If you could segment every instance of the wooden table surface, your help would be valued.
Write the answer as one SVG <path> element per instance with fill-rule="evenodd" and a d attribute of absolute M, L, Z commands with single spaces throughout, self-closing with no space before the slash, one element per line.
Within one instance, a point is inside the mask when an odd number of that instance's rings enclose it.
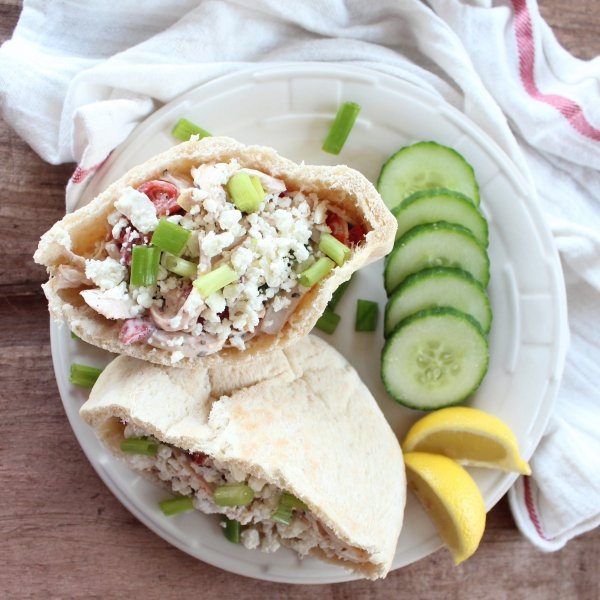
<path fill-rule="evenodd" d="M 600 599 L 600 529 L 578 537 L 559 552 L 544 555 L 523 539 L 515 527 L 505 498 L 490 513 L 483 541 L 475 556 L 459 567 L 453 567 L 445 549 L 417 563 L 391 573 L 384 581 L 312 586 L 293 586 L 246 579 L 204 564 L 175 549 L 138 522 L 105 487 L 84 456 L 66 420 L 52 371 L 47 308 L 40 286 L 45 278 L 44 270 L 30 260 L 39 236 L 63 215 L 65 185 L 74 165 L 48 166 L 0 120 L 0 257 L 0 360 L 2 369 L 0 439 L 0 598 L 171 598 L 188 597 L 229 599 L 252 598 L 297 598 L 341 600 L 347 598 L 478 599 L 509 600 Z M 596 0 L 541 0 L 541 11 L 563 44 L 581 59 L 600 55 L 600 3 Z M 0 0 L 0 43 L 10 37 L 20 11 L 18 0 Z"/>

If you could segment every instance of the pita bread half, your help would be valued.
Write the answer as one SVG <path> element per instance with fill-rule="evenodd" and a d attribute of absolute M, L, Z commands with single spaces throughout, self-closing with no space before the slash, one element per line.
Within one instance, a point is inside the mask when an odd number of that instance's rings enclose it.
<path fill-rule="evenodd" d="M 293 494 L 308 506 L 310 517 L 326 541 L 310 550 L 310 554 L 371 579 L 383 578 L 390 569 L 402 524 L 406 495 L 404 465 L 399 443 L 374 399 L 351 365 L 334 349 L 317 337 L 309 336 L 290 346 L 254 360 L 247 371 L 238 363 L 223 363 L 219 369 L 198 368 L 187 370 L 155 365 L 124 356 L 116 358 L 100 376 L 80 414 L 95 430 L 100 439 L 120 458 L 129 459 L 120 449 L 125 422 L 163 442 L 191 453 L 204 453 L 227 470 L 252 476 Z M 351 553 L 351 561 L 343 551 L 326 552 L 331 545 Z M 290 540 L 282 540 L 282 544 L 294 547 Z"/>
<path fill-rule="evenodd" d="M 126 345 L 119 341 L 118 336 L 123 320 L 108 320 L 86 304 L 79 293 L 82 289 L 58 289 L 56 272 L 60 265 L 69 265 L 81 269 L 86 259 L 94 257 L 110 229 L 107 218 L 124 189 L 130 186 L 135 188 L 144 182 L 161 177 L 166 169 L 171 173 L 189 173 L 192 167 L 205 163 L 226 162 L 236 158 L 242 168 L 259 170 L 285 182 L 288 189 L 314 192 L 357 222 L 361 223 L 367 231 L 365 241 L 356 247 L 351 256 L 341 267 L 337 267 L 303 296 L 299 304 L 278 333 L 257 335 L 246 343 L 246 349 L 226 348 L 204 357 L 185 357 L 176 366 L 190 367 L 201 364 L 212 367 L 226 359 L 246 360 L 261 352 L 283 347 L 309 333 L 322 313 L 336 288 L 360 268 L 387 254 L 392 248 L 397 224 L 374 187 L 361 173 L 346 166 L 324 166 L 300 165 L 280 156 L 274 149 L 258 146 L 247 146 L 225 137 L 210 137 L 182 143 L 132 169 L 87 205 L 67 215 L 42 236 L 33 260 L 47 267 L 50 280 L 42 286 L 49 302 L 49 311 L 54 319 L 67 322 L 72 331 L 85 341 L 115 353 L 125 354 L 159 364 L 171 365 L 172 352 L 142 343 Z"/>

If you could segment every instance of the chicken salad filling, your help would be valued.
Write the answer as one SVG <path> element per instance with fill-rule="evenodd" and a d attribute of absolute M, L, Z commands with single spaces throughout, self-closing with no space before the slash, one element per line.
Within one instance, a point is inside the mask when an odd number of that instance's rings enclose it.
<path fill-rule="evenodd" d="M 309 510 L 303 502 L 277 487 L 234 466 L 225 464 L 203 453 L 192 453 L 158 441 L 141 428 L 130 423 L 120 422 L 122 455 L 130 468 L 158 479 L 175 494 L 191 499 L 193 508 L 206 514 L 221 514 L 240 528 L 239 540 L 247 549 L 259 549 L 265 552 L 274 552 L 282 545 L 291 548 L 303 556 L 315 551 L 328 558 L 360 564 L 368 559 L 367 553 L 362 549 L 350 546 L 341 540 Z M 139 442 L 146 448 L 149 440 L 152 451 L 136 449 L 132 442 Z"/>
<path fill-rule="evenodd" d="M 284 325 L 307 291 L 330 271 L 343 263 L 367 233 L 361 223 L 355 223 L 330 202 L 314 193 L 288 189 L 284 181 L 257 170 L 243 168 L 233 159 L 228 162 L 203 164 L 184 174 L 163 173 L 162 178 L 124 189 L 108 217 L 108 234 L 93 258 L 86 259 L 83 267 L 62 265 L 56 271 L 57 287 L 87 287 L 79 293 L 87 305 L 107 319 L 122 321 L 118 340 L 124 344 L 146 344 L 169 351 L 173 364 L 185 357 L 204 356 L 228 347 L 244 350 L 249 339 L 259 334 L 276 334 Z"/>

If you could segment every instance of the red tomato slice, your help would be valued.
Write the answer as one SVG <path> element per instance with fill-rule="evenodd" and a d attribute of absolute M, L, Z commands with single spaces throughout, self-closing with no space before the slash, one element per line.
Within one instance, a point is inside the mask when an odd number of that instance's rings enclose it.
<path fill-rule="evenodd" d="M 329 212 L 327 216 L 326 221 L 327 226 L 331 229 L 331 234 L 342 243 L 347 244 L 348 242 L 348 237 L 349 233 L 348 224 L 344 219 L 335 213 Z"/>
<path fill-rule="evenodd" d="M 358 224 L 351 227 L 349 233 L 349 241 L 351 245 L 355 245 L 365 240 L 364 239 L 366 234 L 365 229 L 360 225 Z"/>
<path fill-rule="evenodd" d="M 208 455 L 201 452 L 195 452 L 197 453 L 193 453 L 190 455 L 192 461 L 200 466 L 204 465 L 205 461 L 209 458 Z"/>
<path fill-rule="evenodd" d="M 158 216 L 171 215 L 179 212 L 183 209 L 177 202 L 179 194 L 179 189 L 171 183 L 160 180 L 151 180 L 140 185 L 136 190 L 147 195 L 154 205 Z"/>

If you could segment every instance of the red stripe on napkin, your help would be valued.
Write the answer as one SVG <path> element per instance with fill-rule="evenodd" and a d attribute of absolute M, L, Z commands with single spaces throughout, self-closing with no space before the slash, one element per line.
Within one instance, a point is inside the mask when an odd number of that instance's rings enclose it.
<path fill-rule="evenodd" d="M 77 184 L 81 183 L 91 175 L 95 173 L 104 163 L 106 159 L 101 162 L 86 169 L 81 168 L 78 164 L 70 179 L 71 183 Z"/>
<path fill-rule="evenodd" d="M 521 80 L 527 92 L 531 97 L 554 107 L 566 118 L 574 129 L 583 135 L 596 141 L 600 141 L 600 130 L 594 127 L 586 118 L 581 107 L 574 101 L 559 95 L 551 94 L 544 94 L 537 88 L 534 75 L 535 51 L 532 22 L 526 0 L 513 0 L 515 15 L 515 29 L 519 58 L 519 64 Z"/>
<path fill-rule="evenodd" d="M 545 535 L 538 517 L 534 503 L 530 486 L 530 477 L 524 475 L 523 479 L 524 491 L 524 498 L 529 517 L 536 531 L 540 537 L 546 541 L 551 541 L 555 538 L 550 538 Z"/>

